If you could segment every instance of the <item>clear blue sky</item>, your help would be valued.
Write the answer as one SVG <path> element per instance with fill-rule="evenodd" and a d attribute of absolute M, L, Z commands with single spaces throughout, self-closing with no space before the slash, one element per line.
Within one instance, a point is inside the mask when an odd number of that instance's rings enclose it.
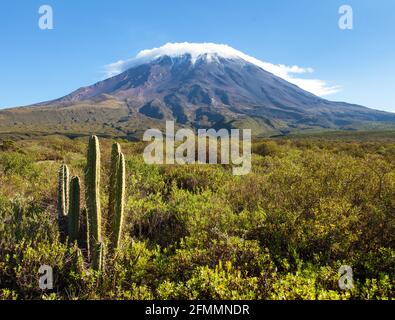
<path fill-rule="evenodd" d="M 341 91 L 325 98 L 362 104 L 371 107 L 395 112 L 395 0 L 298 0 L 209 0 L 192 1 L 182 0 L 97 0 L 2 0 L 0 4 L 0 107 L 24 105 L 60 97 L 82 86 L 91 84 L 103 78 L 103 66 L 118 60 L 133 57 L 141 50 L 160 46 L 168 42 L 206 42 L 225 43 L 254 57 L 273 63 L 311 67 L 315 70 L 313 77 L 327 81 L 329 85 L 338 85 L 342 87 Z M 54 30 L 43 31 L 38 28 L 38 8 L 45 4 L 52 5 L 54 12 Z M 352 5 L 354 12 L 354 30 L 340 30 L 338 26 L 338 9 L 343 4 Z"/>

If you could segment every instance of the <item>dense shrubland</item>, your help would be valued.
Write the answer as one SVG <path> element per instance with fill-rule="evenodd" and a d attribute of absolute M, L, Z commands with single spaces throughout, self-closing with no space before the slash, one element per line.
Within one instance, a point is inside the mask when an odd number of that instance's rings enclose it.
<path fill-rule="evenodd" d="M 49 137 L 31 141 L 3 142 L 0 152 L 0 299 L 328 299 L 395 299 L 395 141 L 344 141 L 340 139 L 298 139 L 258 141 L 253 144 L 253 172 L 247 176 L 233 177 L 231 168 L 219 165 L 151 166 L 144 163 L 141 155 L 145 144 L 120 141 L 126 160 L 126 193 L 125 224 L 121 247 L 115 256 L 108 256 L 104 272 L 94 271 L 80 255 L 78 247 L 60 241 L 56 210 L 57 171 L 64 160 L 70 167 L 73 175 L 84 176 L 87 139 L 72 140 L 61 137 Z M 108 203 L 106 186 L 110 175 L 109 161 L 112 141 L 101 138 L 103 163 L 102 174 L 102 190 L 103 224 L 107 224 L 106 217 Z M 42 292 L 38 286 L 38 268 L 44 264 L 54 267 L 54 291 Z M 340 290 L 338 284 L 340 265 L 351 265 L 354 273 L 354 288 L 348 292 Z"/>

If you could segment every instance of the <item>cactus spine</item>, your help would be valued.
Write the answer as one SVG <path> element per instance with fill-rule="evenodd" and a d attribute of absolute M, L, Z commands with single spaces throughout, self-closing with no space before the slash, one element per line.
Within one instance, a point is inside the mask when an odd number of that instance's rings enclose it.
<path fill-rule="evenodd" d="M 101 235 L 101 217 L 100 194 L 100 150 L 98 138 L 96 136 L 92 136 L 89 141 L 87 157 L 87 163 L 85 175 L 85 181 L 86 201 L 88 221 L 88 238 L 91 262 L 92 260 L 93 269 L 100 270 L 102 265 L 101 261 L 103 258 L 101 254 L 103 250 L 97 250 L 102 240 Z"/>
<path fill-rule="evenodd" d="M 111 167 L 110 183 L 109 194 L 109 218 L 111 222 L 110 243 L 110 247 L 111 251 L 115 251 L 119 247 L 121 238 L 123 224 L 124 210 L 125 184 L 125 161 L 124 156 L 121 151 L 120 145 L 117 143 L 115 143 L 112 148 Z"/>
<path fill-rule="evenodd" d="M 101 271 L 105 270 L 105 253 L 104 246 L 102 242 L 101 242 L 97 244 L 96 249 L 98 257 L 98 264 L 97 269 Z"/>
<path fill-rule="evenodd" d="M 67 165 L 63 164 L 62 164 L 59 170 L 58 175 L 58 216 L 59 220 L 61 220 L 65 217 L 66 217 L 68 213 L 69 191 L 69 169 Z"/>
<path fill-rule="evenodd" d="M 69 240 L 72 242 L 78 240 L 80 225 L 79 221 L 80 219 L 80 181 L 79 177 L 73 177 L 70 182 L 70 193 L 69 197 L 70 201 L 69 203 L 68 224 L 68 230 Z"/>

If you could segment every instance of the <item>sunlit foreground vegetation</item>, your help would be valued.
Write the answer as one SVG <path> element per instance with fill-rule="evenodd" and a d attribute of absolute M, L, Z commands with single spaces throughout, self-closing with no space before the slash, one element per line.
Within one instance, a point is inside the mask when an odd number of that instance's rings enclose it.
<path fill-rule="evenodd" d="M 126 192 L 125 225 L 120 248 L 116 254 L 107 257 L 104 271 L 96 271 L 80 256 L 78 247 L 60 240 L 57 219 L 57 180 L 59 167 L 64 162 L 70 166 L 73 175 L 85 176 L 87 138 L 70 139 L 63 137 L 52 136 L 33 140 L 3 141 L 0 145 L 0 299 L 395 299 L 395 138 L 347 141 L 336 137 L 329 139 L 316 138 L 265 140 L 253 142 L 252 173 L 246 176 L 233 176 L 231 167 L 220 165 L 192 165 L 154 166 L 145 164 L 142 156 L 145 144 L 137 142 L 119 141 L 126 158 Z M 100 139 L 102 150 L 102 208 L 104 225 L 108 208 L 107 187 L 112 140 Z M 54 267 L 54 290 L 42 291 L 38 284 L 40 266 L 45 264 Z M 354 286 L 351 290 L 340 290 L 338 270 L 344 264 L 353 268 Z"/>

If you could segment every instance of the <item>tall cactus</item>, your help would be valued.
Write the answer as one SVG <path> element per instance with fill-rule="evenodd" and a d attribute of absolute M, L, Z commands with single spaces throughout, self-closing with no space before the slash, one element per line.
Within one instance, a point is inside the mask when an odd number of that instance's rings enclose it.
<path fill-rule="evenodd" d="M 102 250 L 97 250 L 98 246 L 102 241 L 101 232 L 101 217 L 100 194 L 100 148 L 98 139 L 96 136 L 92 136 L 89 141 L 87 156 L 87 163 L 85 175 L 86 206 L 87 207 L 88 223 L 88 238 L 90 252 L 90 256 L 92 263 L 94 269 L 99 270 L 100 268 L 102 256 L 101 254 Z"/>
<path fill-rule="evenodd" d="M 72 242 L 77 241 L 79 236 L 80 222 L 80 181 L 79 177 L 73 177 L 70 182 L 69 208 L 68 219 L 68 230 L 69 240 Z"/>
<path fill-rule="evenodd" d="M 109 196 L 109 219 L 111 223 L 110 238 L 110 248 L 112 252 L 119 247 L 120 243 L 123 224 L 124 210 L 125 184 L 125 160 L 118 143 L 115 143 L 112 148 L 111 167 L 110 181 Z"/>
<path fill-rule="evenodd" d="M 58 176 L 58 216 L 59 220 L 61 220 L 65 217 L 66 217 L 68 213 L 69 193 L 69 169 L 67 165 L 64 164 L 63 163 L 59 169 Z"/>
<path fill-rule="evenodd" d="M 58 223 L 60 235 L 60 239 L 63 243 L 66 239 L 67 235 L 67 217 L 68 213 L 69 195 L 69 170 L 66 164 L 62 164 L 59 169 L 58 176 L 58 202 L 57 206 L 58 216 Z"/>
<path fill-rule="evenodd" d="M 108 220 L 113 222 L 115 210 L 115 189 L 119 164 L 119 160 L 121 151 L 121 147 L 118 143 L 114 143 L 112 147 L 111 158 L 111 163 L 109 181 L 109 186 L 108 190 L 109 194 L 109 203 Z M 108 231 L 111 232 L 112 225 L 111 225 Z"/>

